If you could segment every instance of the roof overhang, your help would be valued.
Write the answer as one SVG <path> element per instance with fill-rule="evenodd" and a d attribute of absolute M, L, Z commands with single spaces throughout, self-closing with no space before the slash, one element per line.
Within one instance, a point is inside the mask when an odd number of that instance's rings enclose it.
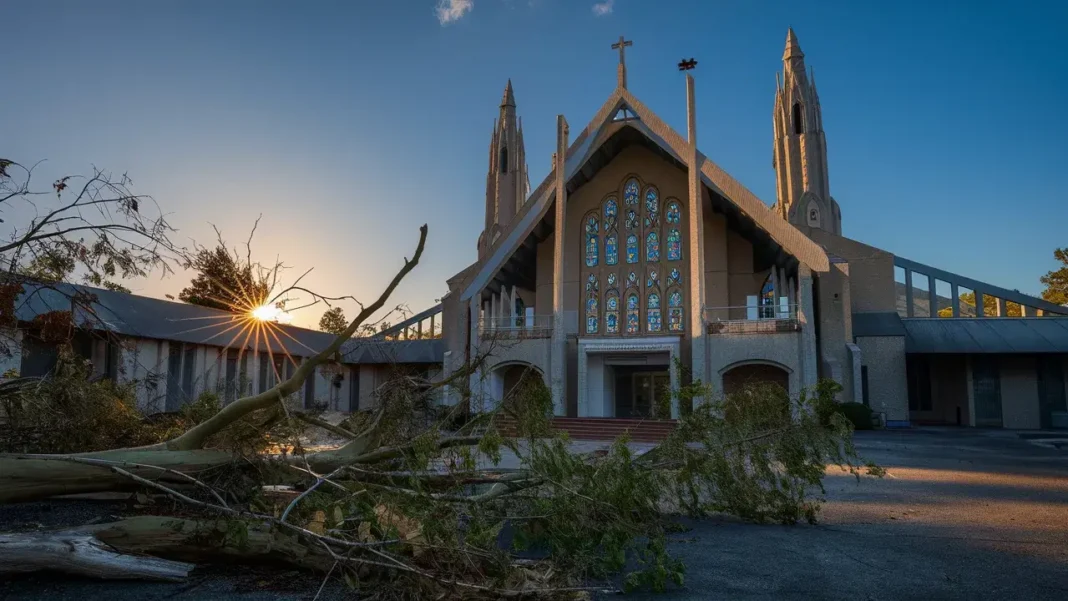
<path fill-rule="evenodd" d="M 998 317 L 982 318 L 902 318 L 906 335 L 906 353 L 964 354 L 1068 353 L 1068 318 L 1052 317 L 1018 318 Z"/>

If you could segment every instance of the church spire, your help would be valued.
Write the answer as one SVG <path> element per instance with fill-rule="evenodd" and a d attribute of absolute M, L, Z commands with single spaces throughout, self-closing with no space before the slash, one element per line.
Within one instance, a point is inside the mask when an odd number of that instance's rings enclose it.
<path fill-rule="evenodd" d="M 516 105 L 512 85 L 510 78 L 509 78 L 506 85 L 500 106 L 503 107 L 509 106 L 514 108 Z"/>
<path fill-rule="evenodd" d="M 830 196 L 826 145 L 819 99 L 813 80 L 807 72 L 802 51 L 794 30 L 789 27 L 783 58 L 783 69 L 781 80 L 777 75 L 773 120 L 773 165 L 776 171 L 777 203 L 776 208 L 782 217 L 797 226 L 821 229 L 836 234 L 841 235 L 841 214 L 837 202 Z"/>
<path fill-rule="evenodd" d="M 482 258 L 498 237 L 510 224 L 525 202 L 529 189 L 522 125 L 516 114 L 516 101 L 510 78 L 506 84 L 499 108 L 499 115 L 495 121 L 490 141 L 490 151 L 487 174 L 485 228 L 478 244 L 479 257 Z"/>
<path fill-rule="evenodd" d="M 783 60 L 787 61 L 793 58 L 804 58 L 804 54 L 801 49 L 794 31 L 790 26 L 787 34 L 785 50 L 784 49 Z"/>

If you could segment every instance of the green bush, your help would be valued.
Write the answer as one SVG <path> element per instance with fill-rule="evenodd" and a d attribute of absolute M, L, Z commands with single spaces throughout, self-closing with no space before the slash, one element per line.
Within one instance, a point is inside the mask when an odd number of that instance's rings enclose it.
<path fill-rule="evenodd" d="M 861 403 L 850 402 L 848 403 L 841 403 L 838 407 L 838 412 L 842 413 L 853 425 L 855 430 L 870 430 L 874 428 L 874 416 L 872 411 L 868 406 Z"/>

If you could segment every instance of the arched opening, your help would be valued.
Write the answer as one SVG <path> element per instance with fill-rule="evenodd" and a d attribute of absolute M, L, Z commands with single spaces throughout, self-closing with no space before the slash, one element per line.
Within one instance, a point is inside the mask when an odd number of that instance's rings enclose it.
<path fill-rule="evenodd" d="M 503 403 L 528 401 L 533 390 L 542 389 L 546 386 L 543 375 L 537 368 L 530 364 L 522 362 L 511 362 L 495 367 L 490 373 L 486 397 L 481 404 L 481 411 L 492 411 Z"/>
<path fill-rule="evenodd" d="M 803 112 L 801 103 L 795 103 L 793 106 L 793 114 L 794 134 L 803 134 L 804 132 Z"/>
<path fill-rule="evenodd" d="M 768 383 L 780 386 L 785 392 L 789 393 L 789 373 L 779 366 L 765 363 L 750 363 L 736 366 L 723 373 L 723 388 L 724 394 L 729 395 L 739 392 L 748 385 Z"/>
<path fill-rule="evenodd" d="M 508 173 L 508 156 L 507 147 L 502 146 L 499 153 L 499 169 L 501 173 Z"/>

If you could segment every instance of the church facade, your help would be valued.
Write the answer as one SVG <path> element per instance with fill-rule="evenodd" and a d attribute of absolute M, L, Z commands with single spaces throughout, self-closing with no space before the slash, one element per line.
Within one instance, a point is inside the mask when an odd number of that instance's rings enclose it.
<path fill-rule="evenodd" d="M 469 377 L 476 401 L 484 407 L 497 403 L 522 374 L 534 370 L 550 388 L 557 416 L 610 418 L 677 417 L 682 409 L 670 393 L 683 380 L 708 382 L 717 395 L 754 380 L 778 382 L 793 395 L 827 377 L 842 384 L 841 400 L 867 403 L 891 426 L 925 420 L 913 397 L 938 397 L 938 403 L 956 404 L 956 423 L 978 426 L 996 402 L 1005 426 L 1037 401 L 1041 419 L 1017 421 L 1037 428 L 1062 414 L 1068 389 L 1068 320 L 1054 318 L 1068 310 L 1039 299 L 923 266 L 843 236 L 841 207 L 831 194 L 827 148 L 818 92 L 795 33 L 789 30 L 774 98 L 773 161 L 777 198 L 770 207 L 698 150 L 693 76 L 687 75 L 688 131 L 676 132 L 628 90 L 624 52 L 629 43 L 620 38 L 617 86 L 587 126 L 574 133 L 564 116 L 558 116 L 552 172 L 531 191 L 521 125 L 511 80 L 506 86 L 489 145 L 484 228 L 477 242 L 477 261 L 450 279 L 442 310 L 445 375 L 484 355 L 481 370 Z M 999 379 L 997 399 L 991 399 L 971 356 L 1032 367 L 1012 372 L 1007 396 Z M 977 322 L 1002 321 L 995 328 L 1017 327 L 1004 347 L 965 348 L 966 330 Z M 1026 318 L 984 319 L 983 301 L 1002 310 L 1005 302 L 1021 304 Z M 952 332 L 930 332 L 932 324 L 919 323 L 924 296 L 917 282 L 927 277 L 927 320 Z M 1017 326 L 1024 322 L 1041 348 L 1028 348 Z M 958 298 L 963 290 L 975 292 L 975 307 L 963 306 Z M 1009 397 L 1022 390 L 1027 399 L 1021 411 Z M 945 299 L 935 292 L 944 283 L 953 289 Z M 939 318 L 939 303 L 945 304 L 950 319 Z M 902 288 L 907 302 L 899 312 Z"/>

